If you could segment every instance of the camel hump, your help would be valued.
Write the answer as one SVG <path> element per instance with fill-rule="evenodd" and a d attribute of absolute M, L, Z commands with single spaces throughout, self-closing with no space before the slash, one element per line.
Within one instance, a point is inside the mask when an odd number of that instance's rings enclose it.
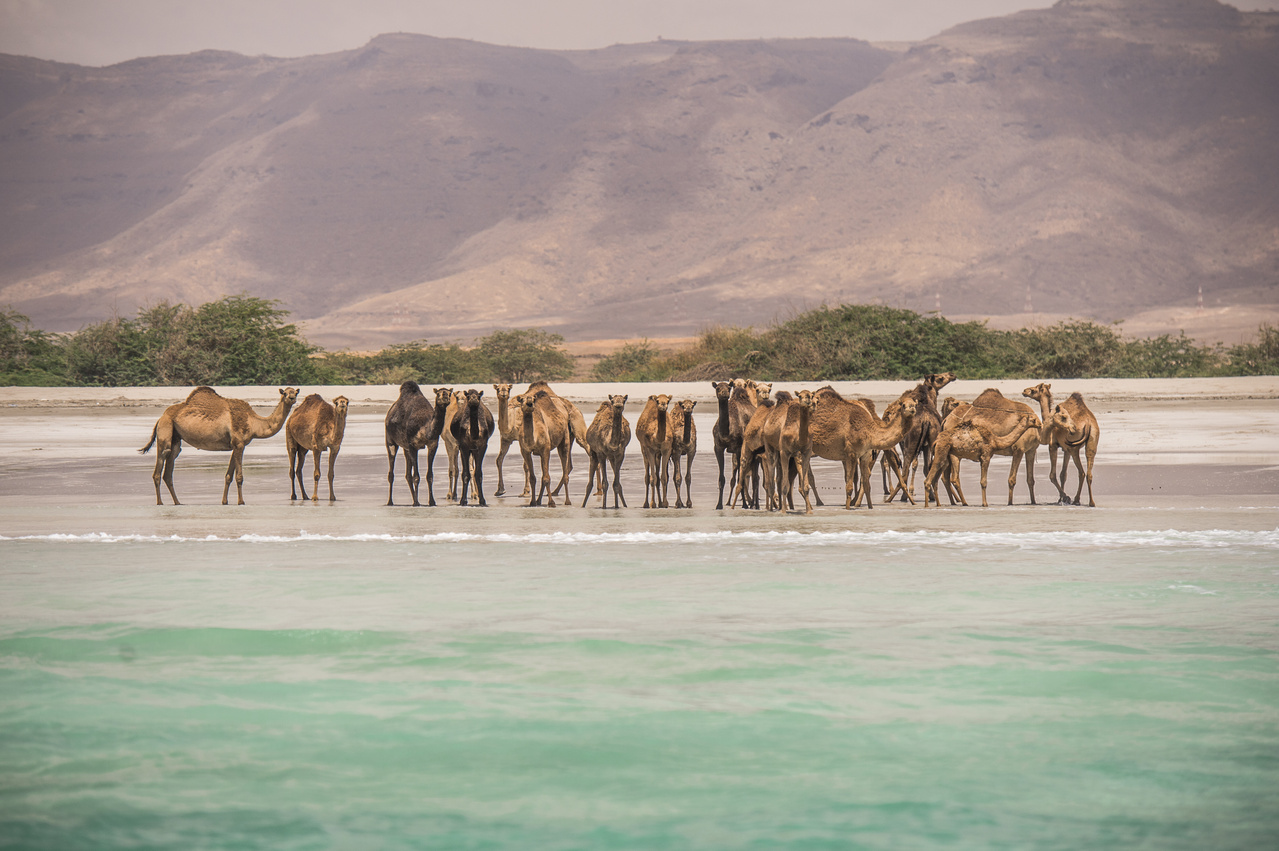
<path fill-rule="evenodd" d="M 986 388 L 972 403 L 973 407 L 984 408 L 1016 413 L 1021 413 L 1023 409 L 1015 403 L 1003 396 L 999 390 L 994 388 Z"/>
<path fill-rule="evenodd" d="M 202 385 L 193 389 L 187 397 L 187 401 L 190 402 L 199 398 L 209 396 L 216 398 L 221 398 L 219 394 L 212 388 L 208 386 Z"/>
<path fill-rule="evenodd" d="M 789 391 L 781 390 L 774 395 L 774 401 L 778 403 L 791 401 L 795 398 Z"/>
<path fill-rule="evenodd" d="M 1084 399 L 1081 393 L 1077 391 L 1071 394 L 1068 398 L 1067 401 L 1075 403 L 1081 405 L 1085 405 Z"/>
<path fill-rule="evenodd" d="M 400 395 L 422 395 L 420 387 L 415 381 L 406 381 L 400 385 Z"/>

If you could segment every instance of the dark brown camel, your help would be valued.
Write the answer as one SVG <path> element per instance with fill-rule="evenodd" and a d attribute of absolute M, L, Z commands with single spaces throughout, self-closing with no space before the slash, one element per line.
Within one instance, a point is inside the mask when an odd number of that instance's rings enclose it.
<path fill-rule="evenodd" d="M 916 387 L 902 394 L 901 398 L 913 398 L 916 403 L 916 413 L 910 429 L 903 437 L 900 443 L 902 454 L 901 463 L 908 477 L 907 489 L 912 503 L 919 462 L 922 456 L 925 475 L 931 467 L 934 443 L 942 430 L 940 413 L 937 406 L 938 391 L 957 378 L 953 372 L 926 375 Z M 907 501 L 907 490 L 903 490 L 902 501 Z"/>
<path fill-rule="evenodd" d="M 608 485 L 607 468 L 611 463 L 613 470 L 614 509 L 626 506 L 620 479 L 620 470 L 631 435 L 631 428 L 624 416 L 624 409 L 628 395 L 609 395 L 607 403 L 602 404 L 587 431 L 586 437 L 589 450 L 590 471 L 583 507 L 589 502 L 597 470 L 599 477 L 599 492 L 602 496 L 602 507 L 607 508 Z"/>
<path fill-rule="evenodd" d="M 405 459 L 405 478 L 411 494 L 413 506 L 419 506 L 419 489 L 420 477 L 418 453 L 424 446 L 428 451 L 427 469 L 428 505 L 436 505 L 433 493 L 433 462 L 444 425 L 444 416 L 453 391 L 449 388 L 435 389 L 436 403 L 433 407 L 416 382 L 408 381 L 401 385 L 399 396 L 388 411 L 385 421 L 385 442 L 388 459 L 388 506 L 393 505 L 394 470 L 397 453 L 402 447 Z"/>
<path fill-rule="evenodd" d="M 468 493 L 473 477 L 475 494 L 480 506 L 486 506 L 482 482 L 482 465 L 488 444 L 495 428 L 493 415 L 482 402 L 483 390 L 469 389 L 464 392 L 463 400 L 449 425 L 450 433 L 458 449 L 461 483 L 460 506 L 468 506 Z"/>

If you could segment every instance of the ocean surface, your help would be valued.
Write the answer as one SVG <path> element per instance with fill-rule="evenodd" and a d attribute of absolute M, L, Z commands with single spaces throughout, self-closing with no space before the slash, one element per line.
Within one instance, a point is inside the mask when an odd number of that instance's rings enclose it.
<path fill-rule="evenodd" d="M 179 462 L 178 491 L 192 505 L 155 507 L 148 460 L 123 455 L 82 474 L 83 459 L 9 463 L 0 501 L 0 848 L 47 849 L 956 849 L 1261 849 L 1279 845 L 1279 501 L 1273 496 L 1186 495 L 1100 491 L 1098 509 L 1003 504 L 1007 460 L 992 475 L 992 508 L 821 510 L 811 516 L 713 510 L 713 457 L 701 456 L 695 511 L 531 509 L 505 498 L 486 509 L 385 507 L 385 458 L 339 460 L 339 503 L 290 504 L 278 459 L 247 468 L 245 506 L 218 506 L 225 457 L 192 452 Z M 641 488 L 627 481 L 628 502 L 642 503 Z"/>

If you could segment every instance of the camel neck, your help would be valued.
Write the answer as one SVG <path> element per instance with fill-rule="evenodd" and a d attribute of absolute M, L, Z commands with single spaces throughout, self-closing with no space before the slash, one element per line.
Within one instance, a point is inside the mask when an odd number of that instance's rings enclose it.
<path fill-rule="evenodd" d="M 667 412 L 659 409 L 657 413 L 657 442 L 660 444 L 666 442 L 667 424 Z"/>
<path fill-rule="evenodd" d="M 618 407 L 613 405 L 612 410 L 610 437 L 609 442 L 614 445 L 620 443 L 622 439 L 623 411 Z"/>
<path fill-rule="evenodd" d="M 270 437 L 275 435 L 282 427 L 292 406 L 282 395 L 277 405 L 268 417 L 262 418 L 254 413 L 258 422 L 266 428 L 265 432 L 258 437 Z"/>
<path fill-rule="evenodd" d="M 730 420 L 729 405 L 729 398 L 718 398 L 718 420 L 717 424 L 721 433 L 728 434 Z"/>

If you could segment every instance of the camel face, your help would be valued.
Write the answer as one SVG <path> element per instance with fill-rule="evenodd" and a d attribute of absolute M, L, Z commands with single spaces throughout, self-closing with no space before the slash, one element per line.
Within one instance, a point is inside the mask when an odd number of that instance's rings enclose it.
<path fill-rule="evenodd" d="M 651 395 L 648 400 L 655 403 L 657 411 L 663 413 L 667 412 L 672 398 L 671 396 L 664 394 L 658 395 Z"/>
<path fill-rule="evenodd" d="M 728 382 L 711 382 L 714 389 L 718 400 L 728 400 L 734 388 L 732 383 Z"/>
<path fill-rule="evenodd" d="M 462 403 L 469 409 L 482 405 L 483 390 L 469 389 L 465 391 Z"/>
<path fill-rule="evenodd" d="M 606 406 L 610 406 L 620 412 L 624 410 L 625 405 L 628 399 L 628 394 L 624 394 L 620 395 L 609 395 L 607 405 L 600 407 L 602 411 Z"/>
<path fill-rule="evenodd" d="M 435 402 L 436 406 L 443 406 L 447 408 L 452 399 L 453 391 L 451 388 L 435 388 L 435 395 L 436 397 Z"/>
<path fill-rule="evenodd" d="M 1039 400 L 1047 396 L 1050 392 L 1051 385 L 1048 383 L 1041 383 L 1033 387 L 1027 388 L 1023 390 L 1023 396 L 1029 398 Z"/>
<path fill-rule="evenodd" d="M 773 386 L 771 382 L 765 383 L 760 383 L 758 382 L 754 384 L 757 391 L 758 397 L 761 402 L 768 400 Z"/>
<path fill-rule="evenodd" d="M 906 397 L 898 400 L 896 404 L 901 404 L 899 409 L 903 418 L 912 418 L 918 413 L 918 403 L 916 399 L 910 397 Z"/>
<path fill-rule="evenodd" d="M 335 411 L 339 416 L 345 414 L 349 406 L 349 399 L 344 396 L 339 396 L 334 399 Z"/>
<path fill-rule="evenodd" d="M 299 390 L 296 388 L 282 388 L 279 391 L 285 405 L 291 407 L 296 401 Z"/>
<path fill-rule="evenodd" d="M 923 383 L 938 391 L 956 379 L 956 375 L 952 372 L 944 372 L 946 373 L 931 374 L 924 376 Z"/>
<path fill-rule="evenodd" d="M 697 404 L 696 401 L 685 399 L 676 404 L 686 415 L 690 415 Z"/>
<path fill-rule="evenodd" d="M 795 395 L 799 404 L 811 411 L 815 409 L 817 405 L 817 397 L 812 391 L 806 390 L 801 390 Z"/>
<path fill-rule="evenodd" d="M 958 400 L 954 397 L 946 397 L 943 402 L 941 409 L 941 416 L 944 421 L 949 415 L 959 404 Z"/>
<path fill-rule="evenodd" d="M 503 383 L 492 385 L 494 389 L 499 402 L 504 402 L 509 399 L 512 388 L 512 384 Z"/>

